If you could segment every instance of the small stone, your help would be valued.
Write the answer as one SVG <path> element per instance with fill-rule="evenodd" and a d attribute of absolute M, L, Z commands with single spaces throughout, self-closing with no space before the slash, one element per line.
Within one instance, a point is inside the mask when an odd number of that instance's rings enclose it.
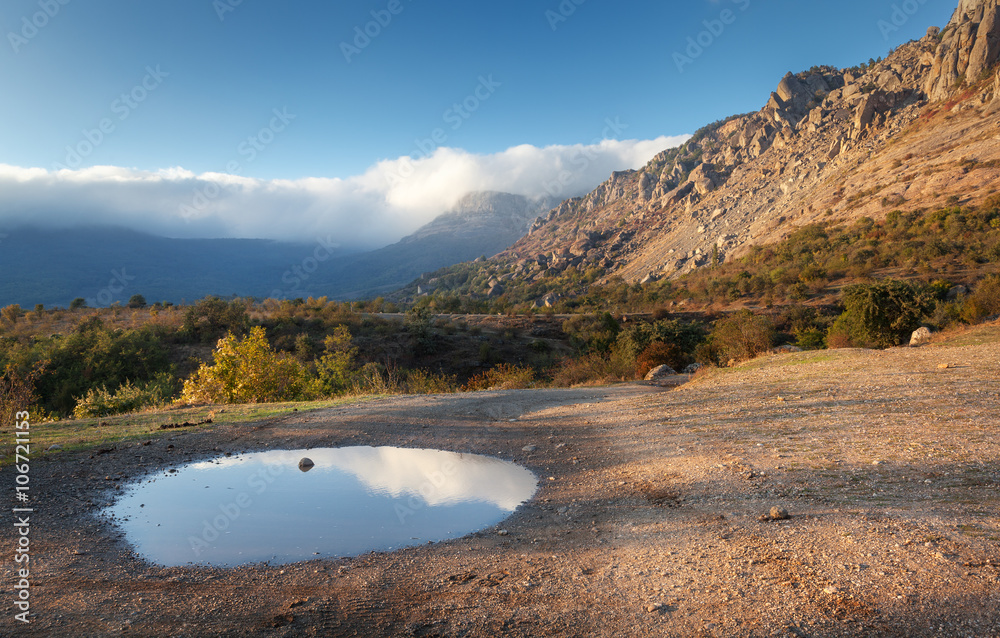
<path fill-rule="evenodd" d="M 500 536 L 507 536 L 509 535 L 509 531 L 505 529 L 501 529 L 496 533 Z"/>
<path fill-rule="evenodd" d="M 313 468 L 315 464 L 312 460 L 307 457 L 303 457 L 298 464 L 298 468 L 303 472 L 307 472 Z"/>
<path fill-rule="evenodd" d="M 536 445 L 527 445 L 522 448 L 522 451 L 530 453 L 534 452 L 538 449 Z"/>
<path fill-rule="evenodd" d="M 951 366 L 951 364 L 947 363 L 942 364 L 938 365 L 938 369 L 949 369 Z"/>
<path fill-rule="evenodd" d="M 829 586 L 825 588 L 824 587 L 823 592 L 826 594 L 831 595 L 839 593 L 840 590 L 837 587 L 833 586 Z"/>
<path fill-rule="evenodd" d="M 654 613 L 659 611 L 664 607 L 663 603 L 651 603 L 646 606 L 646 611 L 649 613 Z"/>
<path fill-rule="evenodd" d="M 786 520 L 790 518 L 789 512 L 783 508 L 775 506 L 770 509 L 769 516 L 770 520 Z"/>
<path fill-rule="evenodd" d="M 57 444 L 53 444 L 46 449 L 46 451 L 58 451 L 63 449 L 61 445 Z"/>

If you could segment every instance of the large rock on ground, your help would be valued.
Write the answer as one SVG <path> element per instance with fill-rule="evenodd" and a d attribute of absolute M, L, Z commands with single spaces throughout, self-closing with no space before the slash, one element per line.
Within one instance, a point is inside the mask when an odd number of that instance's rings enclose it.
<path fill-rule="evenodd" d="M 912 347 L 923 345 L 930 341 L 932 334 L 931 330 L 926 327 L 921 327 L 912 333 L 911 339 L 909 345 Z"/>
<path fill-rule="evenodd" d="M 677 374 L 669 365 L 661 365 L 655 368 L 654 368 L 646 375 L 645 380 L 648 381 L 658 381 L 670 376 L 674 376 Z"/>

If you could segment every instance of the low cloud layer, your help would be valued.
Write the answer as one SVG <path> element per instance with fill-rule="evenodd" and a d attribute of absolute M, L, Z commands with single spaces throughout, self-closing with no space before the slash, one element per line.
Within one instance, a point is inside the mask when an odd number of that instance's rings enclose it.
<path fill-rule="evenodd" d="M 0 230 L 26 225 L 55 228 L 100 224 L 118 226 L 169 237 L 188 238 L 262 238 L 305 242 L 332 236 L 343 246 L 373 248 L 394 242 L 449 209 L 469 191 L 494 190 L 530 196 L 573 197 L 590 191 L 616 170 L 641 167 L 656 154 L 685 141 L 686 136 L 636 141 L 605 140 L 591 145 L 536 147 L 524 144 L 492 155 L 475 155 L 459 149 L 439 148 L 426 158 L 414 159 L 407 157 L 379 162 L 360 175 L 343 179 L 260 180 L 217 173 L 196 174 L 179 168 L 151 172 L 115 167 L 53 171 L 0 164 Z"/>

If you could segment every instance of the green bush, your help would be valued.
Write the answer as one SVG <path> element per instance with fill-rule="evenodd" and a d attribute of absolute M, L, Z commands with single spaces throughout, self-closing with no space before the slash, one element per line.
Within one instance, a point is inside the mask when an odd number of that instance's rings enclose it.
<path fill-rule="evenodd" d="M 327 335 L 324 341 L 325 353 L 316 361 L 317 383 L 317 391 L 321 394 L 328 396 L 344 393 L 348 389 L 350 381 L 350 374 L 354 359 L 358 353 L 358 349 L 352 346 L 352 339 L 349 329 L 345 326 L 338 326 L 332 334 Z"/>
<path fill-rule="evenodd" d="M 488 390 L 499 390 L 522 389 L 533 387 L 535 381 L 535 371 L 529 367 L 522 367 L 504 363 L 496 366 L 471 378 L 461 390 L 469 392 Z"/>
<path fill-rule="evenodd" d="M 112 393 L 104 387 L 90 389 L 83 397 L 79 398 L 73 412 L 75 418 L 85 418 L 102 417 L 135 412 L 143 409 L 163 406 L 171 400 L 177 387 L 172 376 L 168 374 L 160 374 L 154 380 L 142 385 L 135 385 L 130 381 L 126 381 Z"/>
<path fill-rule="evenodd" d="M 186 311 L 183 327 L 183 331 L 193 339 L 209 343 L 213 340 L 230 333 L 240 336 L 245 334 L 250 324 L 247 302 L 239 300 L 226 302 L 216 297 L 206 297 L 195 304 Z"/>
<path fill-rule="evenodd" d="M 828 344 L 832 347 L 846 346 L 884 348 L 896 346 L 909 338 L 912 332 L 920 326 L 922 320 L 934 307 L 933 295 L 926 290 L 919 289 L 906 282 L 890 279 L 867 284 L 857 284 L 846 287 L 843 292 L 844 312 L 831 327 L 828 336 Z"/>
<path fill-rule="evenodd" d="M 552 384 L 558 387 L 571 387 L 579 385 L 615 383 L 635 379 L 636 358 L 632 356 L 623 348 L 615 346 L 610 353 L 604 354 L 593 352 L 574 358 L 565 360 L 552 371 Z"/>
<path fill-rule="evenodd" d="M 44 372 L 36 379 L 36 390 L 41 399 L 41 407 L 49 412 L 62 415 L 72 414 L 78 399 L 90 390 L 103 387 L 116 388 L 130 381 L 135 384 L 144 384 L 156 379 L 158 374 L 172 372 L 163 328 L 152 326 L 126 330 L 106 328 L 100 318 L 92 317 L 78 326 L 75 332 L 36 341 L 30 350 L 21 353 L 25 358 L 46 363 Z"/>
<path fill-rule="evenodd" d="M 754 314 L 748 310 L 742 310 L 717 322 L 710 335 L 711 351 L 719 364 L 727 365 L 731 362 L 740 362 L 754 358 L 770 349 L 773 345 L 775 333 L 774 323 L 769 317 Z"/>
<path fill-rule="evenodd" d="M 1000 276 L 992 275 L 980 281 L 972 293 L 966 297 L 961 309 L 961 319 L 969 323 L 978 323 L 986 318 L 1000 313 Z"/>

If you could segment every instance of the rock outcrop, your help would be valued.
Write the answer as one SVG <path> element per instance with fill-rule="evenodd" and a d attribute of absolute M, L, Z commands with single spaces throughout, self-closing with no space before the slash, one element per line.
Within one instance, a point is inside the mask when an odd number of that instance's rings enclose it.
<path fill-rule="evenodd" d="M 946 100 L 956 89 L 979 82 L 1000 58 L 1000 0 L 962 0 L 951 21 L 940 35 L 940 42 L 930 58 L 931 68 L 923 90 L 932 101 Z"/>

